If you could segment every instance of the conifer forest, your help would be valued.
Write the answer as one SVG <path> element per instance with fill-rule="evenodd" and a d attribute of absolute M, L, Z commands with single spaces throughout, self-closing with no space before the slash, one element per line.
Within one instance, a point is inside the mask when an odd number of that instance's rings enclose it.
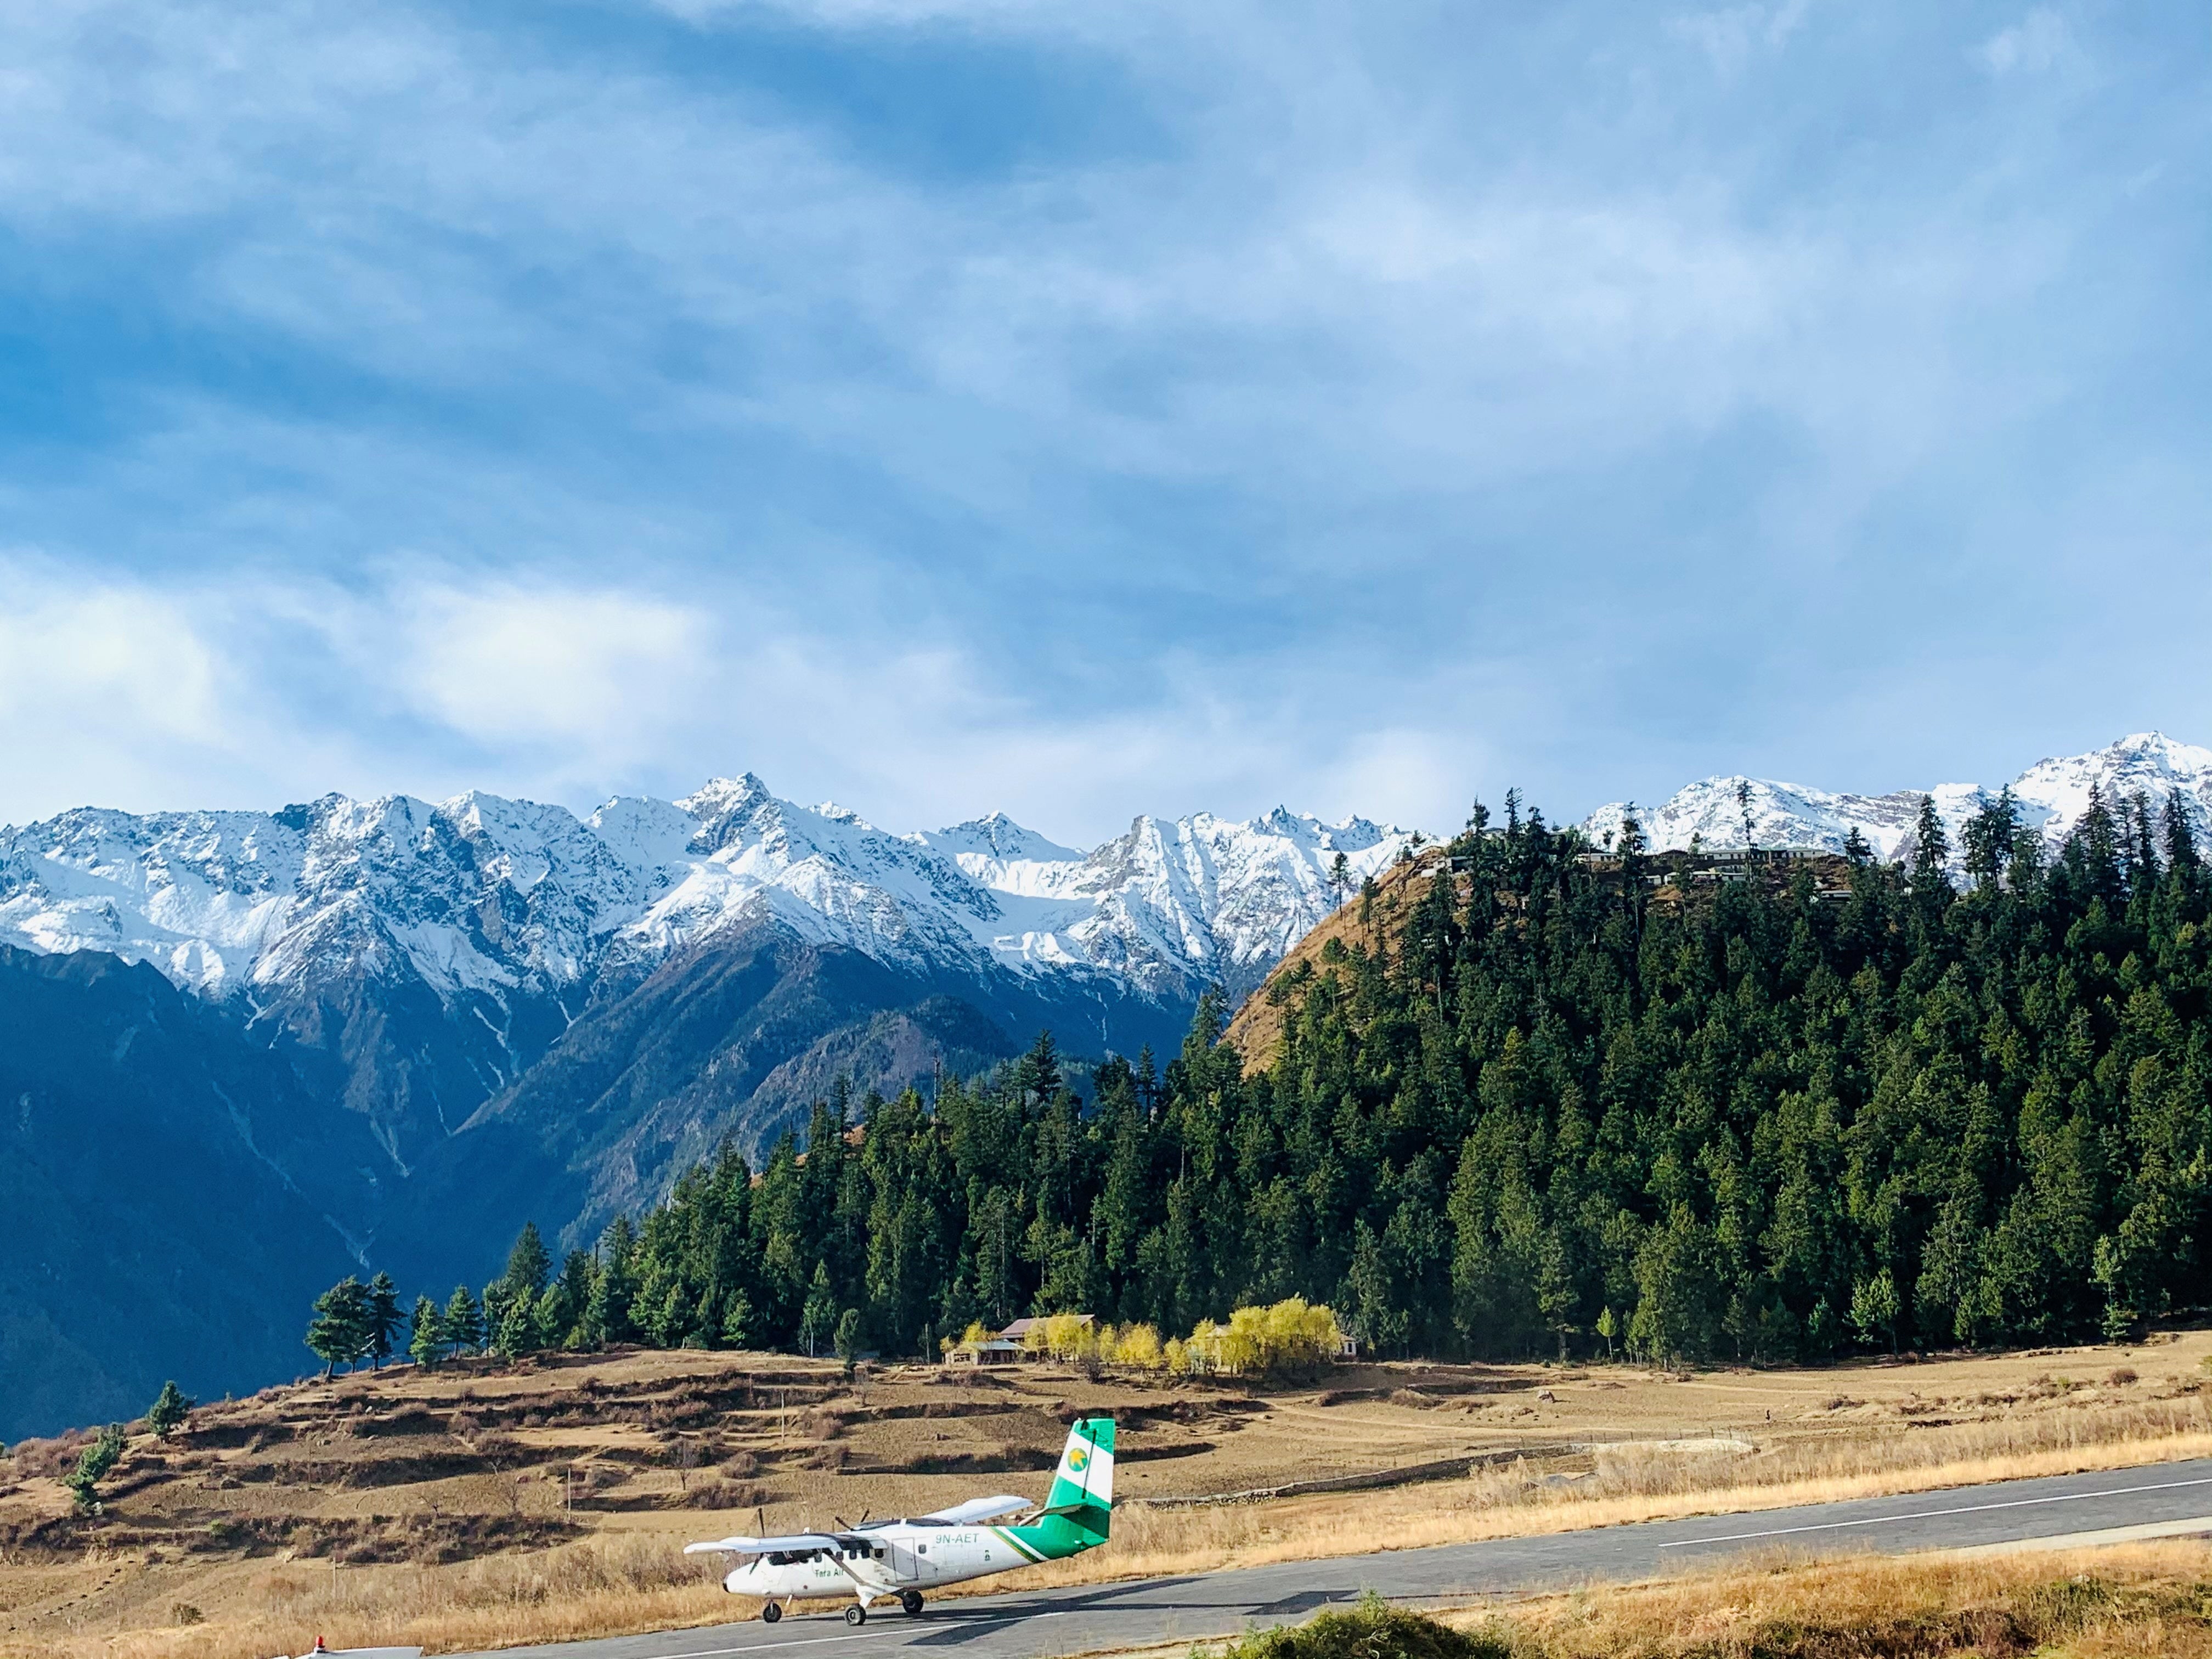
<path fill-rule="evenodd" d="M 1073 1309 L 1171 1332 L 1294 1295 L 1326 1304 L 1374 1351 L 1393 1355 L 1813 1360 L 1844 1353 L 2111 1337 L 2207 1301 L 2205 1238 L 2212 1217 L 2212 879 L 2180 810 L 2100 799 L 2054 853 L 2002 795 L 1965 826 L 1956 861 L 1931 805 L 1899 864 L 1877 863 L 1856 841 L 1825 889 L 1808 866 L 1696 890 L 1642 848 L 1634 820 L 1603 853 L 1512 800 L 1501 824 L 1480 809 L 1387 920 L 1370 889 L 1346 913 L 1364 923 L 1275 977 L 1283 1041 L 1257 1071 L 1221 1038 L 1228 1010 L 1207 997 L 1178 1055 L 1106 1060 L 1072 1088 L 1049 1035 L 995 1074 L 888 1099 L 834 1097 L 754 1170 L 732 1151 L 682 1176 L 666 1203 L 556 1261 L 531 1229 L 478 1308 L 468 1292 L 416 1304 L 416 1357 L 450 1346 L 748 1346 L 930 1357 L 972 1323 Z"/>

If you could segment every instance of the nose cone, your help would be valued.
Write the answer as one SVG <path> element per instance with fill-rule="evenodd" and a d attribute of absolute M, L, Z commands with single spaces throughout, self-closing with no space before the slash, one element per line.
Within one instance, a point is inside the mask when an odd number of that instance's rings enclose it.
<path fill-rule="evenodd" d="M 756 1575 L 761 1564 L 756 1560 L 733 1570 L 726 1576 L 724 1584 L 726 1591 L 732 1594 L 754 1593 L 756 1587 Z"/>

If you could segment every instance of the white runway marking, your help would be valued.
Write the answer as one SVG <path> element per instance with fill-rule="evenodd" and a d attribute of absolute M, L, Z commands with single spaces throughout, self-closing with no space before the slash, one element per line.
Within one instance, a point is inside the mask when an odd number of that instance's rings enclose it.
<path fill-rule="evenodd" d="M 654 1656 L 654 1659 L 727 1659 L 728 1656 L 767 1652 L 795 1646 L 852 1642 L 886 1634 L 886 1631 L 863 1631 L 852 1634 L 790 1638 L 787 1640 L 709 1650 L 686 1650 Z M 959 1622 L 988 1622 L 1015 1618 L 1042 1619 L 1067 1615 L 1066 1609 L 1027 1613 L 987 1614 L 963 1619 Z"/>
<path fill-rule="evenodd" d="M 1906 1522 L 1989 1511 L 2212 1485 L 2210 1477 L 2128 1487 L 1962 1506 L 1831 1522 L 1803 1525 L 1661 1543 L 1659 1549 L 1672 1549 L 1874 1525 L 1893 1524 Z"/>

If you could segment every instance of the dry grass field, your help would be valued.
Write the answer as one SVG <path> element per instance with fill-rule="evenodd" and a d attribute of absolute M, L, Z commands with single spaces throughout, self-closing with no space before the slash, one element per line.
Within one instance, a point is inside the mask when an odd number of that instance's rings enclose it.
<path fill-rule="evenodd" d="M 683 1541 L 763 1525 L 780 1530 L 928 1509 L 981 1492 L 1042 1493 L 1070 1417 L 1105 1411 L 1119 1418 L 1121 1497 L 1113 1544 L 1024 1580 L 1061 1583 L 1390 1547 L 2212 1454 L 2212 1334 L 2192 1331 L 2142 1345 L 1789 1370 L 1663 1374 L 1632 1367 L 1367 1365 L 1286 1388 L 1030 1368 L 983 1374 L 867 1366 L 848 1382 L 834 1365 L 769 1355 L 646 1352 L 358 1375 L 205 1406 L 171 1443 L 139 1436 L 105 1486 L 102 1514 L 76 1517 L 57 1477 L 76 1455 L 69 1444 L 27 1442 L 0 1463 L 0 1655 L 204 1659 L 295 1650 L 319 1632 L 335 1645 L 406 1641 L 443 1650 L 717 1621 L 750 1611 L 719 1591 L 713 1565 L 679 1554 Z M 1472 1474 L 1377 1489 L 1181 1507 L 1174 1501 L 1480 1455 Z"/>
<path fill-rule="evenodd" d="M 1942 1556 L 1735 1565 L 1667 1581 L 1437 1611 L 1425 1619 L 1370 1605 L 1332 1613 L 1300 1629 L 1147 1650 L 1124 1659 L 2203 1659 L 2212 1655 L 2212 1550 L 2200 1543 L 2169 1543 L 2124 1549 L 1972 1560 Z"/>
<path fill-rule="evenodd" d="M 1493 1634 L 1518 1659 L 1905 1659 L 1956 1655 L 2009 1659 L 2212 1659 L 2212 1549 L 2193 1540 L 2063 1555 L 2030 1553 L 1979 1559 L 1861 1557 L 1824 1563 L 1774 1562 L 1701 1573 L 1654 1585 L 1533 1599 L 1504 1612 L 1461 1612 L 1448 1616 L 1456 1627 Z"/>

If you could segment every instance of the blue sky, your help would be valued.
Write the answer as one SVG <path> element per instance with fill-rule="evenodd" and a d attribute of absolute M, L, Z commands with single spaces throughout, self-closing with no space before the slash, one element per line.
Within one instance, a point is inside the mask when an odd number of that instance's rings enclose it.
<path fill-rule="evenodd" d="M 1057 4 L 1041 0 L 486 0 L 471 5 L 57 3 L 0 19 L 0 819 L 74 805 L 272 805 L 325 792 L 497 790 L 577 804 L 739 770 L 902 828 L 1002 808 L 1064 841 L 1102 839 L 1138 811 L 1356 811 L 1443 829 L 1511 782 L 1559 816 L 1738 769 L 1845 789 L 1987 779 L 2146 726 L 2211 742 L 2212 12 L 2177 6 L 1761 3 L 1727 5 Z"/>

